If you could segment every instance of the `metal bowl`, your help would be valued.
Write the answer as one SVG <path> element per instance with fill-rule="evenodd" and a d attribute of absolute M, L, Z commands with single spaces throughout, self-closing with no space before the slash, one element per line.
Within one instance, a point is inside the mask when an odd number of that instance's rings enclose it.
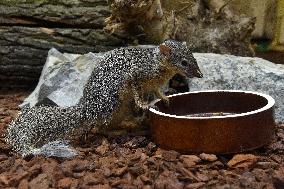
<path fill-rule="evenodd" d="M 273 136 L 275 126 L 274 115 L 274 107 L 275 101 L 271 96 L 255 92 L 231 90 L 212 90 L 210 91 L 202 91 L 182 93 L 169 96 L 170 104 L 168 107 L 160 100 L 155 103 L 155 108 L 150 108 L 150 121 L 153 139 L 161 148 L 176 150 L 185 153 L 202 153 L 200 152 L 219 154 L 224 154 L 241 152 L 251 150 L 262 146 L 268 143 Z"/>

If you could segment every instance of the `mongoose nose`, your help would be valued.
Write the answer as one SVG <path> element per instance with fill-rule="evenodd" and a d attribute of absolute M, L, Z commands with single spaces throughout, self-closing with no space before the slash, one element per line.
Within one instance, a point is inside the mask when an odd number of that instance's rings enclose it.
<path fill-rule="evenodd" d="M 203 75 L 200 70 L 196 70 L 196 77 L 199 78 L 203 78 Z"/>

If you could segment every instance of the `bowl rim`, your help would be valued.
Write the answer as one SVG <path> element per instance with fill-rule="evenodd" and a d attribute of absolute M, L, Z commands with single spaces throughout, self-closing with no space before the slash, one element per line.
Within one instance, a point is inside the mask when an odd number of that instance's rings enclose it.
<path fill-rule="evenodd" d="M 275 100 L 269 95 L 262 93 L 253 91 L 235 90 L 203 90 L 199 91 L 193 91 L 191 92 L 179 93 L 172 95 L 166 96 L 170 98 L 172 97 L 190 94 L 199 93 L 206 93 L 221 92 L 240 93 L 252 94 L 255 95 L 260 96 L 266 99 L 268 102 L 266 105 L 261 108 L 251 111 L 242 113 L 227 115 L 220 116 L 200 117 L 176 116 L 178 115 L 169 114 L 158 111 L 151 107 L 149 110 L 150 112 L 163 116 L 179 119 L 197 120 L 210 119 L 216 119 L 233 118 L 246 116 L 262 112 L 269 109 L 273 107 L 275 103 Z M 158 99 L 152 104 L 155 104 L 162 99 Z"/>

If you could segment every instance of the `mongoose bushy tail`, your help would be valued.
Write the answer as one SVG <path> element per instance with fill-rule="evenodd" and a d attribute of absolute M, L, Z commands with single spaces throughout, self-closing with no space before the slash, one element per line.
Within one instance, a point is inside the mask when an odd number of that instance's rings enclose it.
<path fill-rule="evenodd" d="M 125 115 L 129 101 L 134 101 L 137 106 L 146 110 L 150 103 L 143 100 L 143 94 L 152 92 L 159 98 L 167 102 L 167 97 L 160 91 L 160 87 L 164 85 L 171 78 L 178 73 L 190 78 L 203 76 L 191 52 L 188 48 L 185 43 L 178 42 L 173 40 L 168 40 L 158 46 L 150 48 L 141 48 L 129 47 L 116 49 L 106 53 L 103 59 L 93 71 L 84 89 L 82 98 L 76 106 L 67 108 L 42 106 L 35 107 L 22 111 L 18 118 L 9 125 L 7 132 L 6 141 L 12 146 L 14 150 L 24 156 L 32 154 L 41 154 L 47 156 L 71 157 L 77 153 L 68 147 L 67 142 L 76 138 L 93 127 L 99 126 L 107 127 L 112 120 L 118 120 Z"/>
<path fill-rule="evenodd" d="M 29 109 L 23 110 L 19 115 L 17 119 L 10 124 L 7 131 L 6 141 L 12 145 L 13 149 L 19 153 L 23 156 L 34 154 L 42 154 L 46 156 L 71 157 L 76 154 L 75 151 L 68 147 L 68 142 L 70 139 L 74 139 L 83 132 L 82 121 L 81 107 L 79 106 L 66 108 L 45 106 L 37 106 Z"/>

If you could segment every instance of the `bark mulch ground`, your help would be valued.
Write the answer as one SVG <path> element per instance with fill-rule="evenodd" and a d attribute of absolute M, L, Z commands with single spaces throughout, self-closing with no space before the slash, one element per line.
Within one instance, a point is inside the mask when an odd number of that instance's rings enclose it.
<path fill-rule="evenodd" d="M 181 154 L 175 151 L 169 151 L 161 149 L 152 142 L 149 136 L 131 136 L 127 135 L 115 137 L 97 136 L 91 136 L 76 149 L 81 153 L 73 159 L 45 158 L 40 156 L 36 157 L 22 158 L 11 151 L 10 147 L 6 145 L 2 138 L 0 138 L 0 188 L 43 189 L 48 188 L 140 188 L 146 189 L 151 188 L 163 189 L 196 188 L 274 188 L 279 189 L 284 188 L 284 125 L 278 124 L 277 127 L 274 140 L 268 145 L 260 149 L 243 154 L 219 156 L 211 154 Z M 0 91 L 0 132 L 3 133 L 11 120 L 16 116 L 19 109 L 18 106 L 29 92 L 15 91 Z"/>

